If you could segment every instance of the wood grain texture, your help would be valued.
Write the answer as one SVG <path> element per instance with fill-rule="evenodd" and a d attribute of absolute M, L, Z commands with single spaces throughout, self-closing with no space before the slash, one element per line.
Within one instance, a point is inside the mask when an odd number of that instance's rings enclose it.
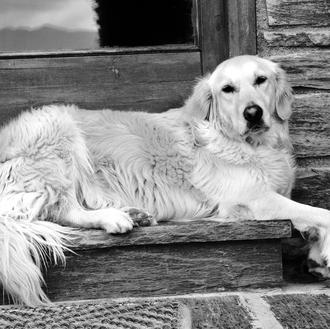
<path fill-rule="evenodd" d="M 263 39 L 264 39 L 269 47 L 323 47 L 330 46 L 330 29 L 318 29 L 314 30 L 310 29 L 306 30 L 298 29 L 289 29 L 291 30 L 277 31 L 263 31 L 262 34 Z"/>
<path fill-rule="evenodd" d="M 313 94 L 296 95 L 293 105 L 293 113 L 290 122 L 290 133 L 294 146 L 295 155 L 299 158 L 318 157 L 330 156 L 330 114 L 329 110 L 330 106 L 330 93 L 311 93 Z"/>
<path fill-rule="evenodd" d="M 329 111 L 330 105 L 330 93 L 313 93 L 315 94 L 296 95 L 293 114 L 290 123 L 290 131 L 298 164 L 306 168 L 299 168 L 297 172 L 297 177 L 295 187 L 292 194 L 292 198 L 296 201 L 314 206 L 330 209 L 330 169 L 329 164 L 330 146 L 330 115 Z"/>
<path fill-rule="evenodd" d="M 0 59 L 33 58 L 39 58 L 66 57 L 96 56 L 113 55 L 121 55 L 144 54 L 158 53 L 189 52 L 194 52 L 199 50 L 198 46 L 191 44 L 168 44 L 170 45 L 150 46 L 126 47 L 118 47 L 105 48 L 89 50 L 68 50 L 40 51 L 18 52 L 0 52 Z"/>
<path fill-rule="evenodd" d="M 73 103 L 87 109 L 106 108 L 133 110 L 144 110 L 158 112 L 173 107 L 180 106 L 190 93 L 195 80 L 201 73 L 199 52 L 190 52 L 186 53 L 165 53 L 122 55 L 46 58 L 12 59 L 0 59 L 0 121 L 3 122 L 6 118 L 32 106 L 37 106 L 56 102 Z"/>
<path fill-rule="evenodd" d="M 149 227 L 143 227 L 135 228 L 130 234 L 124 235 L 110 235 L 101 230 L 82 230 L 75 244 L 75 250 L 102 248 L 117 246 L 144 245 L 154 245 L 160 244 L 183 243 L 208 242 L 247 240 L 270 239 L 279 239 L 291 236 L 291 225 L 289 220 L 255 221 L 241 221 L 230 222 L 224 221 L 220 222 L 205 220 L 188 222 L 171 222 Z"/>
<path fill-rule="evenodd" d="M 210 243 L 199 243 L 119 247 L 86 251 L 79 254 L 68 256 L 66 268 L 55 267 L 48 271 L 47 280 L 47 293 L 53 301 L 84 299 L 115 297 L 135 297 L 169 295 L 192 293 L 214 292 L 241 287 L 254 286 L 267 286 L 281 283 L 282 277 L 280 240 L 264 240 L 262 241 L 250 241 Z"/>
<path fill-rule="evenodd" d="M 255 0 L 233 0 L 229 1 L 223 0 L 201 0 L 199 8 L 200 14 L 200 44 L 202 55 L 202 64 L 204 73 L 212 71 L 221 62 L 229 57 L 244 54 L 256 54 L 256 15 Z"/>
<path fill-rule="evenodd" d="M 228 23 L 229 43 L 229 57 L 245 54 L 249 54 L 253 55 L 256 54 L 256 0 L 231 0 L 226 2 L 227 6 Z"/>
<path fill-rule="evenodd" d="M 322 167 L 320 168 L 302 168 L 298 169 L 296 183 L 292 193 L 292 199 L 296 201 L 318 207 L 325 208 L 330 210 L 330 168 Z"/>
<path fill-rule="evenodd" d="M 267 9 L 269 25 L 271 26 L 292 25 L 324 26 L 330 25 L 330 0 L 306 0 L 302 1 L 292 0 L 266 0 Z"/>
<path fill-rule="evenodd" d="M 225 0 L 199 0 L 199 40 L 202 57 L 202 67 L 203 73 L 212 72 L 219 63 L 228 58 L 229 54 L 228 43 L 228 33 L 227 16 L 225 8 Z"/>
<path fill-rule="evenodd" d="M 324 90 L 330 90 L 330 50 L 323 50 L 325 51 L 301 52 L 295 53 L 288 55 L 279 55 L 270 57 L 271 60 L 280 64 L 287 72 L 289 81 L 293 87 L 314 88 Z"/>

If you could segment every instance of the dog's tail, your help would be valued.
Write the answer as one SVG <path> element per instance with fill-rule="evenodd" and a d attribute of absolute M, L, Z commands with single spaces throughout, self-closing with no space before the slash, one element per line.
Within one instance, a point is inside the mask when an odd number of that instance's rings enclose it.
<path fill-rule="evenodd" d="M 12 218 L 0 217 L 0 284 L 13 301 L 15 303 L 24 304 L 30 306 L 34 306 L 49 303 L 49 300 L 42 288 L 44 281 L 41 270 L 50 261 L 55 264 L 65 263 L 64 251 L 69 248 L 70 244 L 75 234 L 73 229 L 60 226 L 51 222 L 37 221 L 13 220 Z"/>

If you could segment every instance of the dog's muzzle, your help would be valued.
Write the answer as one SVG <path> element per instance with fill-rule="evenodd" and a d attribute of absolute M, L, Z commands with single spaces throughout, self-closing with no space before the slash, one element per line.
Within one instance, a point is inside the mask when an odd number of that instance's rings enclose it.
<path fill-rule="evenodd" d="M 258 130 L 264 127 L 263 116 L 263 111 L 261 107 L 257 105 L 250 105 L 245 108 L 243 114 L 244 117 L 247 122 L 247 125 L 248 129 L 254 130 Z"/>

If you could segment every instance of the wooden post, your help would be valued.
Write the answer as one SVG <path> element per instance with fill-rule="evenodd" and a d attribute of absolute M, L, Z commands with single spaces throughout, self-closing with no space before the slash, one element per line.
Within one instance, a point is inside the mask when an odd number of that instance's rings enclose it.
<path fill-rule="evenodd" d="M 225 0 L 200 0 L 199 3 L 199 45 L 201 50 L 202 74 L 213 71 L 214 69 L 219 63 L 228 58 L 229 51 L 228 46 L 228 27 L 225 6 Z"/>
<path fill-rule="evenodd" d="M 243 54 L 256 54 L 257 50 L 256 43 L 256 0 L 200 0 L 198 8 L 199 12 L 199 46 L 201 50 L 201 54 L 202 70 L 204 74 L 213 70 L 221 62 L 230 57 Z"/>
<path fill-rule="evenodd" d="M 227 0 L 226 2 L 228 22 L 228 27 L 229 57 L 240 55 L 247 54 L 253 55 L 257 53 L 256 36 L 256 0 Z"/>

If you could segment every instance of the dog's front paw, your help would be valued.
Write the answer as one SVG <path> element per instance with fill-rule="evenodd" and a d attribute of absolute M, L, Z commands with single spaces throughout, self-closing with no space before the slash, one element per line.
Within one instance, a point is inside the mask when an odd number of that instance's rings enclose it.
<path fill-rule="evenodd" d="M 307 229 L 303 232 L 301 232 L 302 235 L 304 239 L 310 241 L 308 242 L 314 243 L 318 242 L 320 238 L 319 229 L 316 227 L 307 227 Z"/>
<path fill-rule="evenodd" d="M 106 209 L 98 210 L 99 214 L 98 215 L 102 218 L 101 222 L 101 226 L 107 233 L 114 234 L 119 234 L 126 233 L 132 230 L 134 225 L 134 224 L 131 218 L 126 212 L 112 208 L 110 209 Z"/>
<path fill-rule="evenodd" d="M 147 212 L 141 209 L 133 207 L 125 207 L 121 209 L 124 212 L 129 215 L 134 224 L 134 226 L 149 226 L 153 224 L 153 219 L 151 215 Z"/>
<path fill-rule="evenodd" d="M 324 263 L 322 264 L 318 263 L 313 260 L 309 258 L 307 262 L 308 269 L 311 274 L 321 280 L 325 280 L 330 278 L 330 268 L 325 265 Z"/>
<path fill-rule="evenodd" d="M 311 227 L 304 233 L 304 235 L 310 243 L 310 247 L 307 264 L 310 273 L 317 277 L 321 279 L 326 279 L 330 278 L 330 231 L 323 228 Z"/>

